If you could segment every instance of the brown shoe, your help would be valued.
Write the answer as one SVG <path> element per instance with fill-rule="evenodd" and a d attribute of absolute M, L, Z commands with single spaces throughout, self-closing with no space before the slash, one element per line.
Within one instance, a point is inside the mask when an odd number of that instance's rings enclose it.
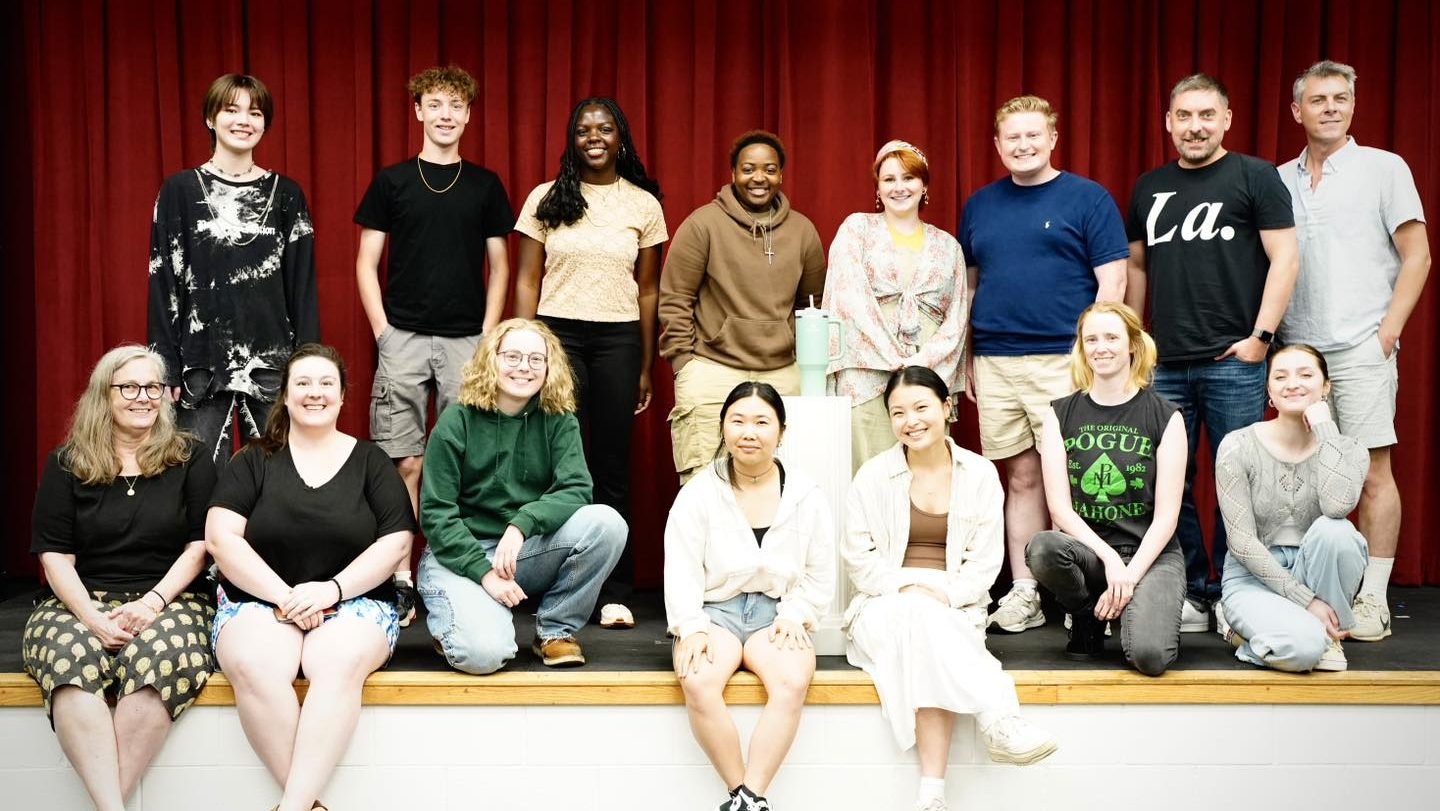
<path fill-rule="evenodd" d="M 542 659 L 543 664 L 552 667 L 577 666 L 585 664 L 585 660 L 581 646 L 573 636 L 563 637 L 543 640 L 537 636 L 532 645 L 533 652 Z"/>

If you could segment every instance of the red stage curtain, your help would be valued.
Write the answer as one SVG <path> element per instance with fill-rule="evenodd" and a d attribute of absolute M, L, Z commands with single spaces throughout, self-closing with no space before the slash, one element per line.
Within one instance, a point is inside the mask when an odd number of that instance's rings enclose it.
<path fill-rule="evenodd" d="M 518 2 L 231 0 L 227 2 L 71 2 L 16 3 L 5 31 L 7 74 L 19 96 L 5 130 L 5 297 L 11 529 L 5 542 L 9 570 L 34 571 L 25 549 L 33 478 L 46 451 L 61 438 L 69 407 L 101 351 L 122 340 L 144 340 L 148 225 L 154 195 L 164 175 L 201 163 L 209 153 L 199 105 L 208 82 L 225 71 L 251 72 L 270 84 L 279 106 L 257 158 L 300 182 L 314 211 L 324 336 L 350 360 L 353 385 L 342 427 L 363 436 L 374 354 L 353 282 L 354 207 L 377 168 L 415 154 L 421 137 L 402 86 L 409 75 L 437 63 L 454 62 L 475 74 L 481 86 L 463 152 L 499 172 L 517 206 L 534 185 L 553 176 L 571 103 L 588 94 L 614 95 L 631 118 L 640 152 L 663 185 L 670 230 L 727 181 L 726 148 L 737 132 L 757 126 L 776 129 L 789 145 L 786 192 L 828 239 L 845 215 L 874 205 L 869 166 L 878 143 L 899 136 L 921 145 L 932 158 L 931 220 L 950 230 L 966 195 L 1003 173 L 991 144 L 991 117 L 998 104 L 1019 93 L 1043 94 L 1061 113 L 1058 165 L 1103 182 L 1123 206 L 1137 175 L 1173 157 L 1162 123 L 1169 85 L 1196 69 L 1212 72 L 1229 84 L 1236 119 L 1226 147 L 1276 160 L 1298 155 L 1304 135 L 1288 114 L 1290 80 L 1318 57 L 1348 61 L 1361 75 L 1355 133 L 1360 142 L 1397 151 L 1409 161 L 1431 217 L 1440 212 L 1439 107 L 1432 92 L 1440 76 L 1440 12 L 1423 0 L 1368 2 L 1181 1 L 803 2 L 799 0 Z M 1435 486 L 1440 438 L 1427 416 L 1435 407 L 1439 324 L 1433 283 L 1404 336 L 1397 470 L 1406 509 L 1397 583 L 1440 583 L 1440 539 L 1421 528 L 1440 525 Z M 671 399 L 668 370 L 660 364 L 656 400 L 635 433 L 633 538 L 642 579 L 657 583 L 664 516 L 675 491 L 665 418 Z M 967 408 L 959 436 L 975 448 L 974 413 Z"/>

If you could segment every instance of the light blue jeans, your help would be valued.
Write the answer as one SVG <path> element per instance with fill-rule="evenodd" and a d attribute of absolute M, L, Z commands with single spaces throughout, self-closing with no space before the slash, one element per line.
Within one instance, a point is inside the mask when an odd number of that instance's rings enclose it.
<path fill-rule="evenodd" d="M 775 622 L 779 601 L 760 592 L 744 592 L 727 600 L 704 604 L 703 609 L 713 624 L 734 634 L 743 646 L 752 635 L 760 631 L 769 629 Z"/>
<path fill-rule="evenodd" d="M 581 507 L 554 533 L 525 538 L 518 558 L 515 579 L 529 598 L 540 600 L 536 617 L 536 637 L 549 639 L 575 636 L 592 615 L 602 584 L 618 561 L 629 530 L 617 511 L 601 504 Z M 427 547 L 419 563 L 417 590 L 428 610 L 427 623 L 431 636 L 437 640 L 449 665 L 465 673 L 486 674 L 497 671 L 515 656 L 518 649 L 511 610 L 494 600 L 480 584 L 441 565 Z M 499 539 L 485 539 L 480 544 L 492 559 Z"/>
<path fill-rule="evenodd" d="M 1237 559 L 1230 556 L 1224 569 L 1222 606 L 1232 629 L 1247 641 L 1236 650 L 1236 658 L 1255 665 L 1290 672 L 1312 671 L 1330 643 L 1322 623 L 1303 607 L 1273 591 Z M 1299 547 L 1271 547 L 1270 554 L 1286 569 L 1335 611 L 1342 631 L 1355 625 L 1351 605 L 1363 577 L 1368 551 L 1366 540 L 1348 520 L 1321 516 L 1310 525 Z"/>

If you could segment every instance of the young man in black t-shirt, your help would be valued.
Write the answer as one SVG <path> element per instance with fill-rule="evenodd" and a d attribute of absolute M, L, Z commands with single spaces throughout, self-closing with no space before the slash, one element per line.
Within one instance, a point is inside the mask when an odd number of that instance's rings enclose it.
<path fill-rule="evenodd" d="M 416 118 L 423 124 L 423 146 L 417 157 L 381 170 L 370 185 L 353 219 L 362 229 L 356 267 L 360 297 L 377 342 L 378 361 L 371 397 L 371 438 L 395 461 L 415 506 L 422 466 L 430 397 L 433 392 L 436 416 L 457 398 L 461 374 L 482 334 L 501 319 L 507 296 L 508 269 L 507 236 L 514 226 L 514 213 L 499 178 L 489 170 L 461 159 L 459 146 L 478 87 L 469 74 L 454 66 L 426 70 L 408 81 Z M 390 243 L 385 284 L 382 291 L 378 270 L 388 236 Z M 489 277 L 483 273 L 488 258 Z"/>
<path fill-rule="evenodd" d="M 423 146 L 417 157 L 381 170 L 372 181 L 353 218 L 362 229 L 355 269 L 360 297 L 377 343 L 377 366 L 371 396 L 371 439 L 396 463 L 416 514 L 431 394 L 436 416 L 457 399 L 462 372 L 483 334 L 501 320 L 507 296 L 508 268 L 507 236 L 514 226 L 514 213 L 498 175 L 460 157 L 459 146 L 478 89 L 474 79 L 463 70 L 453 66 L 425 70 L 408 81 L 416 118 L 423 124 Z M 409 560 L 403 560 L 395 573 L 402 587 L 402 626 L 414 615 Z M 385 286 L 381 287 L 378 267 L 389 236 L 390 245 Z"/>
<path fill-rule="evenodd" d="M 1192 492 L 1200 423 L 1206 428 L 1211 459 L 1226 433 L 1263 419 L 1265 393 L 1265 356 L 1291 296 L 1298 270 L 1298 251 L 1289 194 L 1273 165 L 1254 157 L 1227 152 L 1221 142 L 1233 119 L 1225 87 L 1211 76 L 1197 74 L 1181 80 L 1172 90 L 1165 124 L 1180 158 L 1140 177 L 1131 198 L 1127 230 L 1131 241 L 1126 302 L 1139 313 L 1148 299 L 1159 358 L 1154 391 L 1182 408 L 1189 441 L 1189 458 L 1178 532 L 1187 567 L 1187 598 L 1182 617 L 1182 631 L 1208 630 L 1208 609 L 1220 596 L 1220 583 L 1210 578 L 1212 559 L 1217 579 L 1225 562 L 1225 531 L 1217 508 L 1214 518 L 1213 554 L 1207 555 Z"/>

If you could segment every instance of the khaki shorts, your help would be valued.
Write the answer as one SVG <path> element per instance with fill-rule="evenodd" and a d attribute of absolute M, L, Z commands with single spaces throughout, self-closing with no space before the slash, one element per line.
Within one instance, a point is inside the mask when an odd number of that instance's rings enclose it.
<path fill-rule="evenodd" d="M 1341 433 L 1354 439 L 1367 449 L 1382 448 L 1396 444 L 1397 436 L 1394 427 L 1398 389 L 1398 347 L 1385 359 L 1377 333 L 1359 345 L 1349 349 L 1324 353 L 1331 383 L 1331 409 Z"/>
<path fill-rule="evenodd" d="M 892 447 L 897 441 L 883 395 L 851 407 L 852 476 L 867 461 Z"/>
<path fill-rule="evenodd" d="M 984 458 L 995 460 L 1010 458 L 1030 448 L 1039 446 L 1043 421 L 1052 401 L 1073 392 L 1069 355 L 1028 355 L 1024 356 L 974 356 L 974 365 L 980 436 Z"/>
<path fill-rule="evenodd" d="M 371 394 L 370 426 L 371 438 L 392 459 L 424 455 L 429 399 L 434 394 L 436 416 L 457 399 L 464 365 L 471 359 L 481 335 L 447 337 L 426 335 L 388 326 L 377 342 L 377 366 Z"/>
<path fill-rule="evenodd" d="M 748 381 L 770 383 L 781 395 L 798 395 L 800 391 L 799 365 L 793 364 L 772 371 L 752 371 L 736 369 L 696 356 L 677 373 L 674 383 L 675 404 L 669 415 L 675 468 L 683 484 L 704 465 L 713 460 L 721 443 L 719 417 L 725 399 L 737 384 Z"/>

